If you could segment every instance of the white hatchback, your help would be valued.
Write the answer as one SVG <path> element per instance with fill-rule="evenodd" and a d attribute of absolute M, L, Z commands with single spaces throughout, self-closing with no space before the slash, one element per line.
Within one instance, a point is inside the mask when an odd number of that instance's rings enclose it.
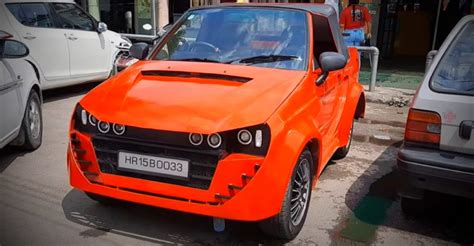
<path fill-rule="evenodd" d="M 424 79 L 417 92 L 409 112 L 406 128 L 404 144 L 398 154 L 398 166 L 402 179 L 400 193 L 402 198 L 401 205 L 404 212 L 412 213 L 422 212 L 425 205 L 422 201 L 426 190 L 433 191 L 467 197 L 474 198 L 474 15 L 463 17 L 446 39 L 438 52 L 426 74 Z"/>
<path fill-rule="evenodd" d="M 42 138 L 41 91 L 36 72 L 31 64 L 23 58 L 28 55 L 29 51 L 27 47 L 21 42 L 9 39 L 11 36 L 7 33 L 0 31 L 0 149 L 13 141 L 13 144 L 22 146 L 26 149 L 31 150 L 38 148 L 41 144 Z"/>
<path fill-rule="evenodd" d="M 115 61 L 122 52 L 127 52 L 132 43 L 126 38 L 114 32 L 108 30 L 105 23 L 99 22 L 78 6 L 71 0 L 1 0 L 0 5 L 0 29 L 13 35 L 13 39 L 20 41 L 27 45 L 31 51 L 28 60 L 35 66 L 43 89 L 47 89 L 92 81 L 98 81 L 106 79 L 115 72 L 114 65 Z"/>

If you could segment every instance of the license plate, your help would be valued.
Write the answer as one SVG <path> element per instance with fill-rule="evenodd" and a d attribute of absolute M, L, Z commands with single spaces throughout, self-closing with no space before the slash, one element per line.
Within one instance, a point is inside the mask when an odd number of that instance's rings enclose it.
<path fill-rule="evenodd" d="M 125 152 L 119 152 L 118 157 L 118 169 L 121 170 L 134 172 L 154 175 L 159 176 L 177 177 L 184 178 L 188 178 L 189 161 L 171 158 L 156 156 L 147 155 Z"/>

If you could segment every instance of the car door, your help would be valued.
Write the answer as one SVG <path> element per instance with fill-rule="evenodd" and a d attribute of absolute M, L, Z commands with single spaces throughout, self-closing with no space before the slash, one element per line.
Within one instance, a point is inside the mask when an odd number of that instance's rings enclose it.
<path fill-rule="evenodd" d="M 86 13 L 75 4 L 71 3 L 51 3 L 52 8 L 59 19 L 65 31 L 70 54 L 70 68 L 72 78 L 85 78 L 93 79 L 98 77 L 105 78 L 108 76 L 111 63 L 110 58 L 110 43 L 103 34 L 97 32 L 95 20 Z"/>
<path fill-rule="evenodd" d="M 326 80 L 320 86 L 324 91 L 320 99 L 321 101 L 321 110 L 319 119 L 320 121 L 320 130 L 323 135 L 323 145 L 326 146 L 325 151 L 331 151 L 335 150 L 338 144 L 337 139 L 337 129 L 342 107 L 340 107 L 340 100 L 341 96 L 339 89 L 342 71 L 330 71 Z M 314 35 L 313 35 L 315 59 L 317 61 L 320 55 L 325 52 L 338 52 L 337 46 L 331 31 L 328 19 L 322 16 L 313 15 L 313 29 Z M 315 67 L 315 71 L 319 69 L 319 67 Z"/>
<path fill-rule="evenodd" d="M 441 128 L 440 149 L 469 154 L 474 154 L 474 17 L 459 28 L 455 28 L 452 32 L 460 32 L 455 35 L 448 37 L 446 42 L 450 43 L 437 65 L 430 82 L 430 88 L 433 93 L 431 97 L 432 102 L 427 105 L 427 109 L 438 112 L 441 117 L 442 124 Z M 448 39 L 453 36 L 453 40 Z"/>
<path fill-rule="evenodd" d="M 60 83 L 70 78 L 69 50 L 64 31 L 58 28 L 58 24 L 51 15 L 51 10 L 48 4 L 39 3 L 6 3 L 7 10 L 7 14 L 19 37 L 13 37 L 19 39 L 30 49 L 30 56 L 40 67 L 40 69 L 47 81 L 48 87 L 55 83 Z"/>
<path fill-rule="evenodd" d="M 21 122 L 22 112 L 22 105 L 20 88 L 22 81 L 21 76 L 17 75 L 14 70 L 17 68 L 14 61 L 10 62 L 6 59 L 0 58 L 0 113 L 0 147 L 3 147 L 7 139 L 11 138 L 12 135 L 20 126 L 18 122 Z M 0 56 L 4 48 L 4 42 L 0 39 Z"/>

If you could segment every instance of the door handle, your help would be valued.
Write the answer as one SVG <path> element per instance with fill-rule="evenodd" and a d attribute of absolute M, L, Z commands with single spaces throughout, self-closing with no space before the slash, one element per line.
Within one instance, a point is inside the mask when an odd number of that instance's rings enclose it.
<path fill-rule="evenodd" d="M 36 38 L 36 37 L 28 33 L 27 32 L 26 36 L 22 37 L 27 40 L 32 40 Z"/>
<path fill-rule="evenodd" d="M 73 41 L 78 39 L 78 38 L 73 36 L 69 36 L 68 38 L 69 40 L 73 40 Z"/>

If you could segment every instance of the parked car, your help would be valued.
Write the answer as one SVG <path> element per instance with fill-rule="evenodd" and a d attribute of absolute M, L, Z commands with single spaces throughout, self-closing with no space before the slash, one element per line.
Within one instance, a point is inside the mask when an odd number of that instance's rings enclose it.
<path fill-rule="evenodd" d="M 446 39 L 435 57 L 420 86 L 409 111 L 406 127 L 404 144 L 398 154 L 398 167 L 402 180 L 400 191 L 402 209 L 405 213 L 416 214 L 423 211 L 426 204 L 423 202 L 425 191 L 432 191 L 474 198 L 474 72 L 474 16 L 470 15 L 461 20 Z"/>
<path fill-rule="evenodd" d="M 131 44 L 127 39 L 114 32 L 108 30 L 105 23 L 99 22 L 78 6 L 71 0 L 46 0 L 36 1 L 14 0 L 6 0 L 0 2 L 0 29 L 12 34 L 14 39 L 22 42 L 30 48 L 30 55 L 27 59 L 33 64 L 38 72 L 43 89 L 47 89 L 70 85 L 84 82 L 104 80 L 115 72 L 114 64 L 117 57 L 123 52 L 128 51 Z"/>
<path fill-rule="evenodd" d="M 12 35 L 0 30 L 0 132 L 0 149 L 10 143 L 24 147 L 25 149 L 32 150 L 37 148 L 41 145 L 42 137 L 41 90 L 33 65 L 23 58 L 28 56 L 29 50 L 23 43 L 14 40 L 8 39 Z"/>
<path fill-rule="evenodd" d="M 265 233 L 288 240 L 296 237 L 304 223 L 308 209 L 312 189 L 330 158 L 345 158 L 350 147 L 354 119 L 364 116 L 365 102 L 363 88 L 358 82 L 359 64 L 357 49 L 345 47 L 339 28 L 337 17 L 332 7 L 325 5 L 278 4 L 244 5 L 230 5 L 202 7 L 190 10 L 149 53 L 149 44 L 135 43 L 130 50 L 131 56 L 141 60 L 89 92 L 77 105 L 72 117 L 67 161 L 71 185 L 98 202 L 108 202 L 112 198 L 214 217 L 216 229 L 220 230 L 224 220 L 257 221 Z M 185 39 L 188 28 L 197 33 L 194 37 Z"/>

